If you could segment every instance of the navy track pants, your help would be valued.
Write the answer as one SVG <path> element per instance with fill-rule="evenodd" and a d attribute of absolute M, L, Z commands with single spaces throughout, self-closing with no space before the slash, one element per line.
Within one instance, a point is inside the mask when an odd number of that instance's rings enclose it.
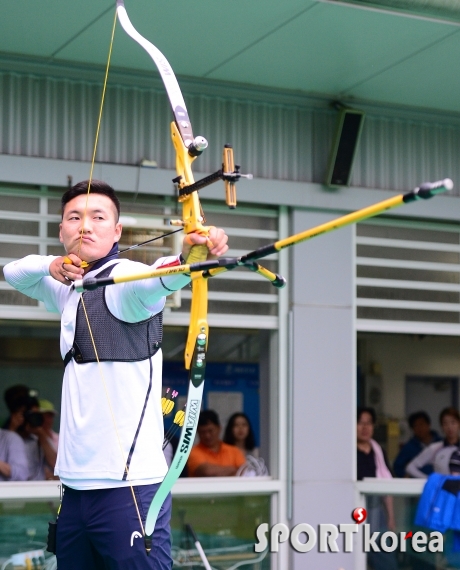
<path fill-rule="evenodd" d="M 151 554 L 147 556 L 140 526 L 130 487 L 78 491 L 65 487 L 60 514 L 57 523 L 57 558 L 58 570 L 168 570 L 172 569 L 170 524 L 171 512 L 171 495 L 168 496 L 160 511 L 153 536 Z M 144 525 L 149 505 L 160 484 L 133 487 L 136 497 L 141 517 Z"/>

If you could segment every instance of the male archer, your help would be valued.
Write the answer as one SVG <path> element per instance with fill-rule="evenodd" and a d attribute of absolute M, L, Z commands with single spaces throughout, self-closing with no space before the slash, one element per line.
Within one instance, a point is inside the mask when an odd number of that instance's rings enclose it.
<path fill-rule="evenodd" d="M 162 366 L 162 314 L 166 296 L 188 284 L 191 278 L 182 274 L 155 279 L 136 281 L 87 292 L 82 298 L 70 285 L 84 275 L 95 277 L 111 276 L 146 270 L 143 264 L 115 257 L 122 231 L 119 201 L 110 185 L 93 180 L 87 197 L 88 181 L 72 186 L 62 197 L 62 219 L 59 236 L 67 255 L 62 257 L 30 255 L 4 267 L 5 278 L 15 288 L 30 297 L 44 302 L 47 310 L 61 314 L 61 352 L 65 365 L 62 392 L 60 435 L 55 472 L 64 484 L 63 499 L 57 523 L 57 567 L 67 570 L 171 570 L 169 521 L 171 508 L 170 495 L 163 505 L 156 524 L 150 557 L 146 556 L 142 534 L 148 507 L 167 470 L 162 448 L 163 422 L 161 406 Z M 227 237 L 222 229 L 211 228 L 207 237 L 192 232 L 183 240 L 182 255 L 158 259 L 153 267 L 179 265 L 187 258 L 193 245 L 207 245 L 209 258 L 223 255 L 228 250 Z M 89 262 L 89 267 L 82 268 L 82 260 Z"/>

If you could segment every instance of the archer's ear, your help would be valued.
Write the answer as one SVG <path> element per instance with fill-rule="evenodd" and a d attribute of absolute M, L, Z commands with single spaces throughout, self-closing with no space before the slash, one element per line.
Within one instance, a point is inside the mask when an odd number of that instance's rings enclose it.
<path fill-rule="evenodd" d="M 122 224 L 119 222 L 116 224 L 115 231 L 114 241 L 117 242 L 120 240 L 122 233 Z"/>

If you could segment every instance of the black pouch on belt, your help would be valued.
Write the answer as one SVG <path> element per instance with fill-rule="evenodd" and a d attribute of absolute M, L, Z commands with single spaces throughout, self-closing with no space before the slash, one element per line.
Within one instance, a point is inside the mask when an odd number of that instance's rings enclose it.
<path fill-rule="evenodd" d="M 49 552 L 53 554 L 56 554 L 56 545 L 57 525 L 57 521 L 50 521 L 48 524 L 47 550 Z"/>

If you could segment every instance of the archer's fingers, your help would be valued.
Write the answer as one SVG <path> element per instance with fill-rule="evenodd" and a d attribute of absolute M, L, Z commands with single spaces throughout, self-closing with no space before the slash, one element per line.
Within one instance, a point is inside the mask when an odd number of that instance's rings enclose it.
<path fill-rule="evenodd" d="M 62 259 L 63 264 L 70 265 L 80 268 L 83 262 L 76 254 L 70 253 L 65 256 Z"/>
<path fill-rule="evenodd" d="M 223 229 L 219 228 L 211 228 L 209 234 L 209 241 L 211 244 L 208 243 L 208 247 L 210 255 L 216 257 L 221 256 L 227 252 L 229 248 L 227 244 L 228 240 L 228 237 Z"/>
<path fill-rule="evenodd" d="M 200 234 L 196 232 L 194 232 L 185 236 L 183 243 L 187 246 L 189 247 L 193 247 L 195 245 L 205 245 L 210 243 L 209 237 L 206 235 Z"/>
<path fill-rule="evenodd" d="M 82 261 L 79 257 L 74 254 L 69 254 L 62 259 L 61 268 L 61 274 L 66 282 L 73 281 L 81 278 L 84 274 L 84 270 L 81 266 Z"/>
<path fill-rule="evenodd" d="M 229 247 L 226 244 L 221 247 L 215 248 L 217 247 L 213 248 L 209 251 L 208 259 L 213 259 L 219 257 L 223 255 L 228 251 Z"/>
<path fill-rule="evenodd" d="M 73 281 L 81 278 L 84 273 L 83 269 L 73 264 L 80 261 L 78 257 L 71 254 L 69 256 L 59 257 L 53 260 L 49 268 L 51 276 L 58 281 L 66 285 L 71 285 Z"/>

